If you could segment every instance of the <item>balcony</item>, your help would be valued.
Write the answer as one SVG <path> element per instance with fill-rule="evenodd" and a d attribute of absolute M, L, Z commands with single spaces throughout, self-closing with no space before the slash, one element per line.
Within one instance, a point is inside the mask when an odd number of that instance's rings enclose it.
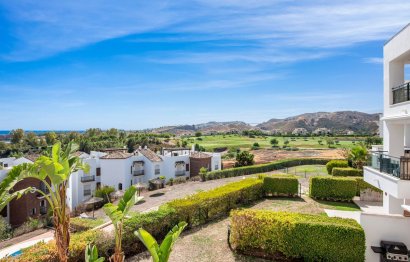
<path fill-rule="evenodd" d="M 175 172 L 175 176 L 185 176 L 186 172 L 185 170 L 178 170 Z"/>
<path fill-rule="evenodd" d="M 372 153 L 369 158 L 368 166 L 364 166 L 364 180 L 370 184 L 380 189 L 397 198 L 410 198 L 410 158 L 404 157 L 397 158 L 386 154 L 378 153 Z"/>
<path fill-rule="evenodd" d="M 83 195 L 86 196 L 91 196 L 92 192 L 91 189 L 84 189 L 83 191 Z"/>
<path fill-rule="evenodd" d="M 133 172 L 133 176 L 143 176 L 144 174 L 144 170 L 134 170 Z"/>
<path fill-rule="evenodd" d="M 81 178 L 81 182 L 88 182 L 95 181 L 95 176 L 93 175 L 89 176 L 82 176 Z"/>
<path fill-rule="evenodd" d="M 392 88 L 393 104 L 401 103 L 403 102 L 410 101 L 410 83 L 408 83 Z"/>

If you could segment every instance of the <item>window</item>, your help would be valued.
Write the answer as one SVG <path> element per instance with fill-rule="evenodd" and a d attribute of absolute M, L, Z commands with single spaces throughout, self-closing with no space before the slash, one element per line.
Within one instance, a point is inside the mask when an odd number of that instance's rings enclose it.
<path fill-rule="evenodd" d="M 122 188 L 122 183 L 119 183 L 118 186 L 118 190 L 122 190 L 123 186 Z"/>
<path fill-rule="evenodd" d="M 101 188 L 101 182 L 97 182 L 96 184 L 96 188 L 99 189 Z"/>
<path fill-rule="evenodd" d="M 219 165 L 217 164 L 215 164 L 215 170 L 218 170 L 219 169 Z"/>
<path fill-rule="evenodd" d="M 45 200 L 41 200 L 40 203 L 40 207 L 44 207 L 45 205 Z"/>
<path fill-rule="evenodd" d="M 133 172 L 133 167 L 131 165 L 130 170 L 131 175 Z"/>
<path fill-rule="evenodd" d="M 6 167 L 4 168 L 8 167 L 8 164 L 4 164 L 3 167 Z"/>
<path fill-rule="evenodd" d="M 30 215 L 32 215 L 30 216 L 36 215 L 36 208 L 32 208 Z"/>
<path fill-rule="evenodd" d="M 101 168 L 99 167 L 97 168 L 96 169 L 96 176 L 101 176 Z"/>
<path fill-rule="evenodd" d="M 186 164 L 186 171 L 189 171 L 190 169 L 190 168 L 189 164 Z"/>
<path fill-rule="evenodd" d="M 160 169 L 159 165 L 155 165 L 155 175 L 159 175 L 160 173 Z"/>

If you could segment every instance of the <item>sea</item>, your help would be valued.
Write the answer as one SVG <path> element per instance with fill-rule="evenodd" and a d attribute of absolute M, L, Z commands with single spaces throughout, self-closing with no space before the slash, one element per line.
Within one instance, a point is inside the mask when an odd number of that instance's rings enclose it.
<path fill-rule="evenodd" d="M 80 130 L 25 130 L 25 133 L 32 132 L 38 135 L 42 135 L 48 132 L 63 133 L 76 132 L 80 133 L 84 133 L 86 131 Z M 0 136 L 9 135 L 11 131 L 11 130 L 0 130 Z"/>

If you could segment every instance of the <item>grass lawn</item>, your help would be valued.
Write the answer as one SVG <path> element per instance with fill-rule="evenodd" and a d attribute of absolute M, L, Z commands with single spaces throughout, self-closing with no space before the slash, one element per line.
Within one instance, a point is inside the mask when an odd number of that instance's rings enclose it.
<path fill-rule="evenodd" d="M 237 135 L 210 135 L 208 136 L 203 136 L 199 138 L 194 137 L 184 138 L 188 143 L 189 148 L 193 144 L 198 144 L 204 147 L 208 151 L 213 151 L 214 148 L 219 148 L 226 147 L 231 149 L 235 149 L 239 148 L 244 149 L 250 149 L 255 142 L 257 142 L 261 148 L 271 148 L 270 139 L 275 138 L 279 141 L 279 146 L 283 146 L 285 139 L 289 141 L 288 147 L 292 147 L 305 148 L 317 149 L 328 148 L 326 144 L 325 139 L 318 137 L 297 137 L 293 138 L 287 137 L 274 137 L 268 136 L 269 137 L 256 136 L 255 138 L 251 138 L 247 136 Z M 348 137 L 333 137 L 334 140 L 338 140 L 339 144 L 335 145 L 336 148 L 351 147 L 355 145 L 358 141 L 363 141 L 363 138 L 357 137 L 358 138 Z M 322 144 L 319 144 L 318 140 L 322 140 Z"/>
<path fill-rule="evenodd" d="M 360 209 L 356 204 L 352 203 L 342 202 L 324 201 L 317 201 L 317 200 L 315 201 L 319 203 L 326 209 L 330 209 L 344 211 L 360 211 Z"/>

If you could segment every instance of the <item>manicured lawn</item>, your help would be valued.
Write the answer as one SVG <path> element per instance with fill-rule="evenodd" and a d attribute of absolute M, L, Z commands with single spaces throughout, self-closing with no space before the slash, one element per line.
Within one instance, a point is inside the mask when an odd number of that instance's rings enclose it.
<path fill-rule="evenodd" d="M 326 209 L 330 209 L 344 211 L 360 211 L 360 209 L 356 204 L 352 203 L 341 202 L 323 201 L 316 201 L 319 203 Z"/>
<path fill-rule="evenodd" d="M 195 137 L 183 138 L 188 142 L 188 146 L 191 146 L 193 144 L 198 144 L 204 147 L 208 151 L 213 151 L 214 148 L 220 148 L 225 147 L 233 149 L 239 148 L 244 149 L 250 149 L 255 142 L 259 143 L 261 148 L 271 148 L 270 140 L 274 137 L 266 137 L 258 136 L 254 138 L 251 138 L 247 136 L 237 135 L 211 135 L 207 136 L 203 136 L 199 139 Z M 288 147 L 309 148 L 315 149 L 320 148 L 328 148 L 325 139 L 318 137 L 306 137 L 308 138 L 300 137 L 293 138 L 287 137 L 288 138 L 280 137 L 275 137 L 279 141 L 279 146 L 283 147 L 285 139 L 289 141 Z M 339 144 L 334 146 L 337 148 L 348 147 L 352 147 L 359 141 L 363 140 L 363 138 L 341 137 L 334 137 L 333 139 L 339 141 Z M 320 140 L 322 140 L 322 144 L 317 143 Z M 356 139 L 356 142 L 352 141 Z"/>

